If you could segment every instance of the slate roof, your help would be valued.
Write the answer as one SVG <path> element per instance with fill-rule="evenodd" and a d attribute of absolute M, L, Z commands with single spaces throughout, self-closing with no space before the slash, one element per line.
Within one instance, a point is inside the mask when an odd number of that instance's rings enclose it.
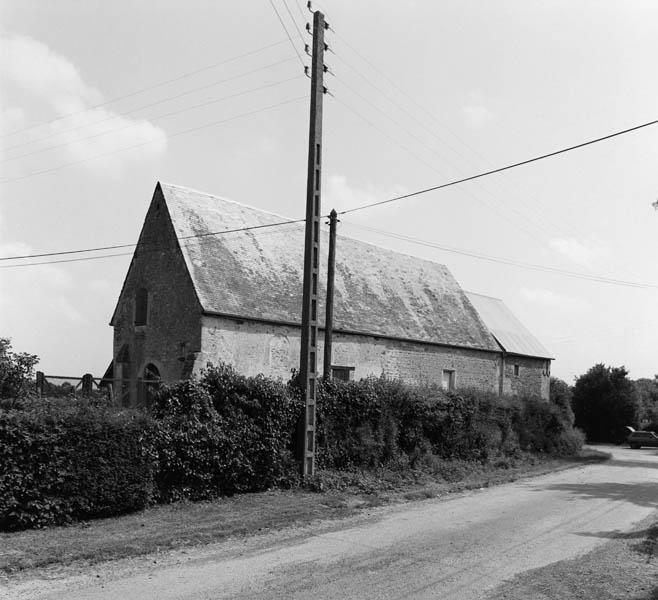
<path fill-rule="evenodd" d="M 461 288 L 446 267 L 434 262 L 394 252 L 343 236 L 337 238 L 334 308 L 334 328 L 339 330 L 494 351 L 500 350 L 488 329 Z M 302 273 L 304 242 L 304 223 L 292 223 L 281 226 L 182 240 L 181 246 L 189 272 L 204 312 L 299 324 L 301 320 Z M 230 229 L 281 222 L 285 218 L 225 199 L 163 182 L 160 186 L 178 239 Z M 322 231 L 318 312 L 320 327 L 324 324 L 324 306 L 328 237 Z"/>
<path fill-rule="evenodd" d="M 504 350 L 509 353 L 547 359 L 553 359 L 551 354 L 514 315 L 504 303 L 499 299 L 471 292 L 465 293 L 482 318 L 497 341 Z"/>

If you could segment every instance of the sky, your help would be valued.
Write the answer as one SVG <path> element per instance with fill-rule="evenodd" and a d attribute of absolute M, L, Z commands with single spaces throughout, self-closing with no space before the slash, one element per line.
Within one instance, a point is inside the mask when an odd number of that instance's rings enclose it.
<path fill-rule="evenodd" d="M 310 81 L 304 75 L 307 9 L 300 0 L 215 1 L 1 0 L 0 11 L 0 257 L 135 243 L 157 180 L 216 194 L 292 218 L 304 217 Z M 658 119 L 658 3 L 651 0 L 484 1 L 460 0 L 424 1 L 324 0 L 313 7 L 323 10 L 329 23 L 326 86 L 323 131 L 323 211 L 344 210 L 437 185 Z M 553 374 L 569 382 L 596 363 L 627 367 L 633 379 L 658 374 L 658 211 L 651 207 L 658 197 L 658 125 L 476 181 L 342 216 L 339 233 L 447 265 L 463 289 L 500 298 L 554 355 Z M 94 260 L 26 266 L 56 258 L 0 261 L 0 336 L 11 338 L 14 350 L 38 354 L 41 370 L 54 375 L 103 374 L 112 357 L 111 316 L 130 260 L 129 249 L 93 253 Z M 592 276 L 626 283 L 614 284 L 591 280 Z"/>

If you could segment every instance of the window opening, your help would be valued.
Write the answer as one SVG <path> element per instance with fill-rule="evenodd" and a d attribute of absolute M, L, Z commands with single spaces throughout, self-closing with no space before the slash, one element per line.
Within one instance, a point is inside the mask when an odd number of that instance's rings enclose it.
<path fill-rule="evenodd" d="M 148 290 L 141 288 L 137 290 L 135 297 L 135 313 L 134 324 L 137 326 L 142 326 L 147 324 L 148 308 Z"/>
<path fill-rule="evenodd" d="M 344 381 L 349 381 L 353 379 L 353 373 L 356 367 L 342 366 L 334 366 L 332 365 L 331 369 L 332 379 Z"/>

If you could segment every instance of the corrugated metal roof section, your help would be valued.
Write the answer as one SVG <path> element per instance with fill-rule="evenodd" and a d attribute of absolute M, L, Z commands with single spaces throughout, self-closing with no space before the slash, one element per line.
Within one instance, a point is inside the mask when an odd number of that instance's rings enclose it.
<path fill-rule="evenodd" d="M 553 358 L 551 354 L 514 315 L 503 302 L 499 299 L 471 292 L 465 292 L 467 296 L 493 335 L 506 352 L 522 355 L 543 358 Z"/>
<path fill-rule="evenodd" d="M 489 330 L 446 267 L 433 262 L 394 252 L 338 235 L 336 258 L 334 310 L 335 329 L 494 351 L 500 350 Z M 185 240 L 181 243 L 185 259 L 204 311 L 294 323 L 300 323 L 304 237 L 304 222 L 287 225 Z M 285 218 L 225 199 L 168 184 L 160 184 L 176 233 L 180 238 L 229 229 L 280 222 Z M 324 322 L 325 283 L 327 258 L 327 238 L 323 232 L 321 244 L 318 317 L 321 326 Z"/>

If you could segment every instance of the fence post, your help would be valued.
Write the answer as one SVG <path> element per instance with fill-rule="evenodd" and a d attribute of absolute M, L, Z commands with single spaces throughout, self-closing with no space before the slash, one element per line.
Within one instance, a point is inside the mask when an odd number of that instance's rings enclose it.
<path fill-rule="evenodd" d="M 45 376 L 43 372 L 37 370 L 36 375 L 36 389 L 39 399 L 43 396 L 45 380 Z"/>
<path fill-rule="evenodd" d="M 88 373 L 83 375 L 82 380 L 82 393 L 87 396 L 91 395 L 93 387 L 93 375 Z"/>

